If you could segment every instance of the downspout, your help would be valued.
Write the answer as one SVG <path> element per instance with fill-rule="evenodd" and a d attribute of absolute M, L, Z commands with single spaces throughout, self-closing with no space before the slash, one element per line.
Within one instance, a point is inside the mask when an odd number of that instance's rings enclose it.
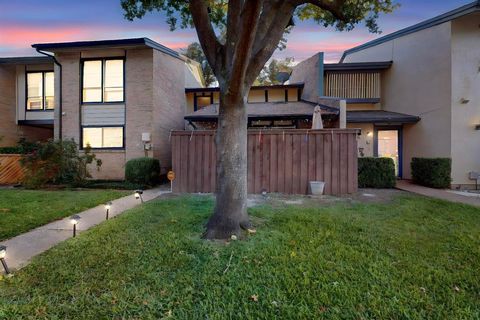
<path fill-rule="evenodd" d="M 41 51 L 40 49 L 36 48 L 36 51 L 41 54 L 49 57 L 53 59 L 54 63 L 58 66 L 60 71 L 59 76 L 59 107 L 58 105 L 59 112 L 58 110 L 59 118 L 59 140 L 62 140 L 62 90 L 62 66 L 55 57 L 55 56 L 46 52 Z"/>

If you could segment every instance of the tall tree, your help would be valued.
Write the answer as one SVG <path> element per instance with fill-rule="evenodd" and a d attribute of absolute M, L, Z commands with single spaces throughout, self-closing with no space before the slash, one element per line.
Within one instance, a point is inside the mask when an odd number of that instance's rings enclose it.
<path fill-rule="evenodd" d="M 288 78 L 288 75 L 292 72 L 294 59 L 293 57 L 288 57 L 282 60 L 273 59 L 263 68 L 254 84 L 263 85 L 283 84 Z"/>
<path fill-rule="evenodd" d="M 200 63 L 206 86 L 208 87 L 217 81 L 216 80 L 213 71 L 208 62 L 200 44 L 197 42 L 189 44 L 187 48 L 182 49 L 182 54 L 191 59 L 199 63 Z"/>
<path fill-rule="evenodd" d="M 204 237 L 210 239 L 225 239 L 233 235 L 241 236 L 242 230 L 251 227 L 247 211 L 247 121 L 246 98 L 251 86 L 266 63 L 280 44 L 285 33 L 293 27 L 293 17 L 297 16 L 301 20 L 311 19 L 324 26 L 333 26 L 339 30 L 350 30 L 363 20 L 371 32 L 378 32 L 377 19 L 380 13 L 393 11 L 395 5 L 389 0 L 195 0 L 121 0 L 126 19 L 142 18 L 147 12 L 163 11 L 172 31 L 178 26 L 183 28 L 194 27 L 206 57 L 218 81 L 220 89 L 220 104 L 216 137 L 217 163 L 216 192 L 216 203 L 214 211 L 207 224 Z M 221 41 L 219 36 L 220 32 L 225 32 L 225 41 Z"/>

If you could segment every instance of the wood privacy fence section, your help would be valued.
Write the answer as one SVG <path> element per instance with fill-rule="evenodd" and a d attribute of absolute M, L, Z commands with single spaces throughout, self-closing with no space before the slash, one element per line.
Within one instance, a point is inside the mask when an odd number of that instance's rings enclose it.
<path fill-rule="evenodd" d="M 24 176 L 24 172 L 22 167 L 20 163 L 21 155 L 13 154 L 0 154 L 0 185 L 15 184 L 20 183 Z"/>
<path fill-rule="evenodd" d="M 261 193 L 264 188 L 268 192 L 276 192 L 290 194 L 308 194 L 308 181 L 325 181 L 325 194 L 334 195 L 341 195 L 356 192 L 358 187 L 357 170 L 357 129 L 303 130 L 249 130 L 248 137 L 248 193 Z M 216 154 L 214 138 L 215 131 L 173 131 L 171 136 L 172 146 L 172 165 L 177 177 L 173 182 L 173 191 L 181 193 L 194 193 L 199 192 L 206 193 L 215 192 L 216 160 Z"/>

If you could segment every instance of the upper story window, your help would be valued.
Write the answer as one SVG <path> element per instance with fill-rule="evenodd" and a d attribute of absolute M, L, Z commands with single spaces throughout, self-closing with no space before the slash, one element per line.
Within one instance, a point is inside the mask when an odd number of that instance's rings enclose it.
<path fill-rule="evenodd" d="M 124 101 L 124 59 L 99 59 L 97 60 L 83 60 L 82 103 L 97 103 L 120 102 Z"/>
<path fill-rule="evenodd" d="M 26 106 L 27 110 L 54 110 L 54 72 L 49 71 L 47 72 L 28 72 L 26 76 L 27 85 L 26 102 Z"/>

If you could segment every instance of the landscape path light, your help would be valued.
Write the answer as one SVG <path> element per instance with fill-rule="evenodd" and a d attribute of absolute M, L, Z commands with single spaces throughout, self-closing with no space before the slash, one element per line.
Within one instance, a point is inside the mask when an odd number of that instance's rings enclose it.
<path fill-rule="evenodd" d="M 143 195 L 143 190 L 139 189 L 140 190 L 136 190 L 134 194 L 134 195 L 136 199 L 140 199 L 142 204 L 144 202 L 143 200 L 142 193 Z"/>
<path fill-rule="evenodd" d="M 0 245 L 0 260 L 2 264 L 6 274 L 10 274 L 10 271 L 5 260 L 6 252 L 7 247 L 3 245 Z"/>
<path fill-rule="evenodd" d="M 104 205 L 106 212 L 106 220 L 110 219 L 109 218 L 109 212 L 111 208 L 112 204 L 112 202 L 108 202 Z"/>
<path fill-rule="evenodd" d="M 73 227 L 73 237 L 76 237 L 76 226 L 81 218 L 79 215 L 74 215 L 70 217 L 70 222 L 72 223 Z"/>

